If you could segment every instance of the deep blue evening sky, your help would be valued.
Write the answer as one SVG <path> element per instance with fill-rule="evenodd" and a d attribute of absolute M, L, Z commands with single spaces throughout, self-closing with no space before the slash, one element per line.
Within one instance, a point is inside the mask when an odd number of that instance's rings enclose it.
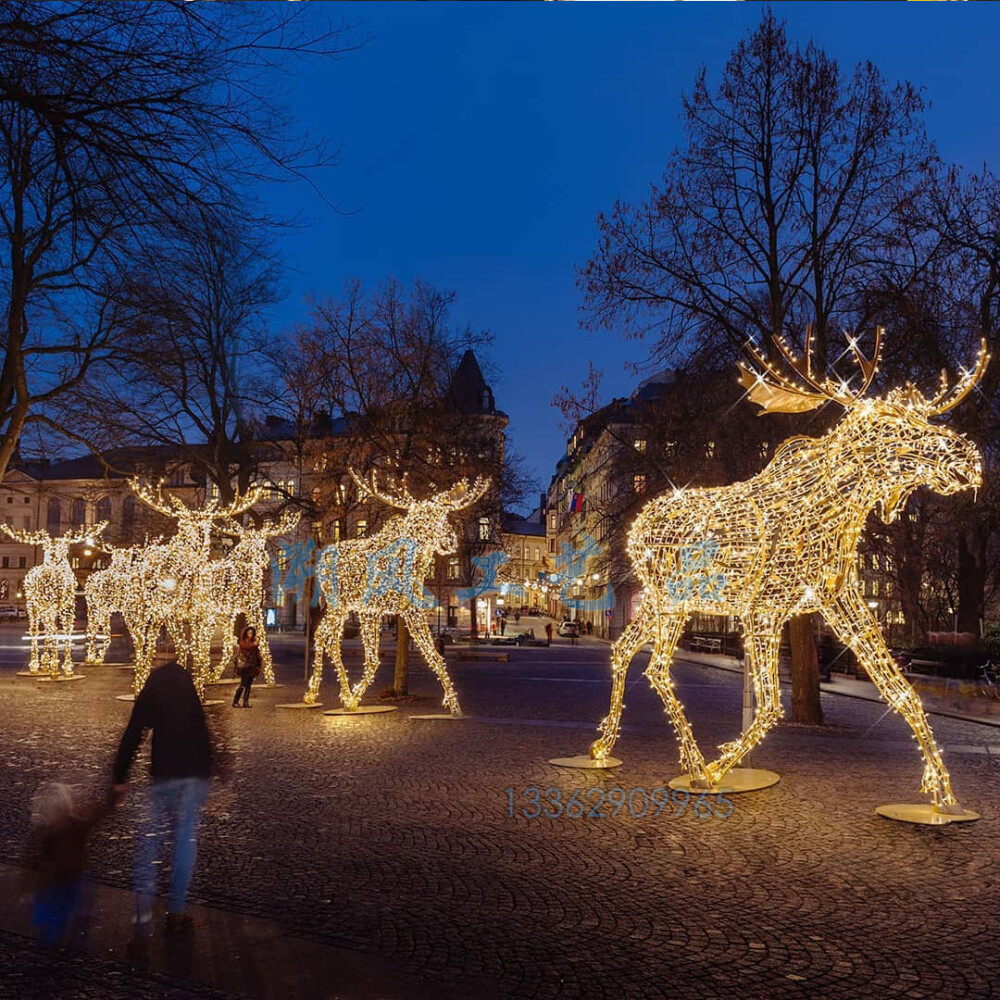
<path fill-rule="evenodd" d="M 327 198 L 355 214 L 335 215 L 305 186 L 269 190 L 272 209 L 299 213 L 310 225 L 281 238 L 290 266 L 287 298 L 273 317 L 279 330 L 305 317 L 305 297 L 336 294 L 349 276 L 372 284 L 390 274 L 409 284 L 416 276 L 459 293 L 455 320 L 493 330 L 501 376 L 495 387 L 498 405 L 511 415 L 510 438 L 545 486 L 565 443 L 551 399 L 559 385 L 579 386 L 591 358 L 604 371 L 607 397 L 631 392 L 635 379 L 623 369 L 625 360 L 641 360 L 641 345 L 581 331 L 574 267 L 585 262 L 595 245 L 595 215 L 618 198 L 640 199 L 680 137 L 679 100 L 703 62 L 716 75 L 736 41 L 759 21 L 761 6 L 752 3 L 526 4 L 458 3 L 316 3 L 355 24 L 371 41 L 339 62 L 308 67 L 297 78 L 293 95 L 305 127 L 330 135 L 343 149 L 343 164 L 320 180 Z M 932 105 L 926 120 L 944 158 L 971 166 L 998 165 L 1000 145 L 997 50 L 1000 9 L 989 3 L 774 3 L 795 41 L 813 38 L 846 67 L 870 57 L 890 80 L 906 78 L 922 86 Z"/>

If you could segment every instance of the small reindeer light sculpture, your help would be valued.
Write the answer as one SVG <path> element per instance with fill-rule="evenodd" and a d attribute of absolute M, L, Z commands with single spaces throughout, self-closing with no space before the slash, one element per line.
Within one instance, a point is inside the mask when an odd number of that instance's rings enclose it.
<path fill-rule="evenodd" d="M 882 335 L 879 329 L 871 361 L 862 355 L 853 337 L 848 342 L 864 378 L 859 391 L 812 372 L 808 332 L 804 357 L 798 359 L 781 339 L 774 341 L 791 376 L 752 349 L 756 371 L 742 366 L 741 380 L 751 401 L 767 412 L 805 412 L 833 400 L 847 413 L 823 438 L 794 437 L 784 442 L 766 468 L 754 478 L 727 487 L 678 489 L 651 500 L 637 517 L 628 534 L 628 553 L 644 586 L 640 610 L 613 647 L 611 706 L 589 755 L 595 765 L 607 758 L 618 736 L 628 664 L 642 645 L 651 641 L 654 649 L 645 673 L 664 704 L 679 741 L 681 762 L 692 787 L 715 789 L 781 717 L 777 653 L 783 624 L 794 615 L 818 611 L 855 655 L 889 705 L 907 721 L 925 759 L 921 791 L 931 797 L 932 805 L 879 807 L 883 816 L 933 824 L 978 818 L 959 806 L 920 699 L 891 657 L 858 581 L 857 547 L 869 513 L 876 509 L 887 522 L 893 519 L 914 490 L 923 485 L 942 495 L 981 486 L 981 461 L 976 447 L 961 435 L 930 421 L 957 405 L 979 381 L 989 359 L 984 342 L 975 366 L 950 387 L 944 372 L 938 392 L 928 399 L 909 384 L 877 398 L 863 398 L 875 375 Z M 721 746 L 716 760 L 705 761 L 669 677 L 671 662 L 687 618 L 695 611 L 739 617 L 757 705 L 753 723 L 734 741 Z"/>
<path fill-rule="evenodd" d="M 324 654 L 331 656 L 339 676 L 341 705 L 348 710 L 357 709 L 378 668 L 379 623 L 384 614 L 401 614 L 426 663 L 436 673 L 444 692 L 444 705 L 454 717 L 462 716 L 459 701 L 442 657 L 435 648 L 419 592 L 429 574 L 434 554 L 452 554 L 458 550 L 458 538 L 449 516 L 474 504 L 489 490 L 490 480 L 478 478 L 471 486 L 464 478 L 450 489 L 421 500 L 410 495 L 405 484 L 393 494 L 378 490 L 374 473 L 368 483 L 349 470 L 360 491 L 404 512 L 392 518 L 374 535 L 329 546 L 317 556 L 317 575 L 328 606 L 316 631 L 316 660 L 304 700 L 308 705 L 316 703 L 321 680 Z M 350 612 L 358 612 L 365 656 L 363 676 L 352 688 L 340 652 L 340 640 Z"/>
<path fill-rule="evenodd" d="M 75 619 L 75 598 L 77 583 L 68 556 L 70 546 L 98 538 L 108 526 L 106 521 L 87 528 L 83 533 L 70 532 L 58 537 L 52 537 L 45 531 L 27 532 L 0 525 L 0 529 L 14 540 L 24 544 L 41 546 L 43 550 L 43 564 L 28 571 L 23 582 L 28 618 L 28 633 L 31 639 L 29 669 L 31 673 L 46 674 L 55 679 L 60 674 L 60 651 L 62 655 L 62 674 L 67 677 L 73 676 L 71 635 Z"/>

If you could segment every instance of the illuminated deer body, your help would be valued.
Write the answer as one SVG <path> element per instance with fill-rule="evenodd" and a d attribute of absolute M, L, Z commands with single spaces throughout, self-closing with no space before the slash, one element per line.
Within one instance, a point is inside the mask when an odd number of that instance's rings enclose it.
<path fill-rule="evenodd" d="M 43 550 L 43 564 L 32 568 L 25 576 L 23 584 L 28 616 L 28 633 L 30 637 L 30 654 L 29 669 L 31 673 L 45 673 L 54 678 L 59 677 L 61 652 L 63 675 L 73 676 L 71 635 L 75 619 L 75 598 L 77 583 L 68 556 L 70 546 L 95 538 L 105 530 L 108 522 L 103 522 L 80 534 L 67 534 L 53 539 L 46 531 L 31 532 L 15 530 L 4 525 L 0 526 L 9 537 L 24 544 L 41 546 Z"/>
<path fill-rule="evenodd" d="M 714 788 L 782 716 L 777 659 L 782 626 L 791 616 L 818 611 L 864 667 L 888 704 L 907 720 L 926 761 L 921 790 L 931 795 L 935 809 L 945 814 L 962 814 L 919 698 L 893 661 L 860 587 L 857 570 L 857 547 L 870 511 L 876 510 L 890 522 L 914 490 L 923 485 L 943 495 L 981 485 L 980 455 L 972 443 L 949 429 L 931 424 L 930 418 L 951 408 L 972 389 L 988 362 L 984 344 L 974 371 L 966 373 L 951 392 L 945 378 L 937 396 L 927 400 L 910 385 L 874 399 L 861 399 L 874 375 L 882 331 L 871 362 L 863 359 L 851 341 L 864 376 L 864 387 L 855 395 L 828 380 L 818 381 L 811 372 L 807 337 L 806 358 L 800 361 L 779 341 L 779 349 L 799 380 L 784 375 L 754 352 L 763 374 L 744 370 L 742 379 L 751 401 L 770 411 L 801 412 L 833 400 L 847 408 L 846 416 L 822 438 L 791 438 L 782 444 L 767 467 L 752 479 L 726 487 L 676 490 L 653 499 L 638 515 L 629 533 L 628 552 L 644 588 L 640 609 L 612 650 L 613 685 L 610 710 L 589 753 L 595 760 L 607 757 L 618 736 L 627 666 L 643 643 L 654 644 L 646 675 L 662 700 L 679 739 L 681 762 L 696 786 Z M 756 716 L 738 740 L 719 747 L 720 757 L 706 763 L 669 679 L 670 663 L 688 617 L 695 611 L 739 617 L 757 705 Z"/>
<path fill-rule="evenodd" d="M 111 562 L 107 568 L 91 573 L 84 586 L 87 609 L 87 643 L 86 658 L 89 663 L 103 663 L 111 643 L 111 618 L 114 613 L 123 613 L 127 598 L 124 585 L 137 559 L 141 558 L 144 550 L 140 547 L 114 549 L 111 554 Z"/>
<path fill-rule="evenodd" d="M 235 625 L 238 615 L 244 615 L 247 626 L 255 628 L 258 639 L 265 684 L 275 683 L 273 660 L 267 639 L 264 611 L 264 575 L 271 561 L 266 546 L 269 539 L 291 532 L 299 522 L 299 513 L 285 512 L 277 522 L 266 520 L 258 527 L 246 527 L 234 521 L 230 528 L 240 539 L 224 560 L 210 564 L 207 568 L 210 578 L 205 585 L 211 595 L 211 604 L 223 629 L 223 654 L 213 676 L 218 680 L 231 660 L 236 642 Z M 210 650 L 202 648 L 196 651 L 196 661 L 205 672 L 209 670 Z"/>
<path fill-rule="evenodd" d="M 140 556 L 123 569 L 122 586 L 124 606 L 121 610 L 135 650 L 134 689 L 137 695 L 148 677 L 161 630 L 165 629 L 174 642 L 177 662 L 185 664 L 196 651 L 210 645 L 218 620 L 207 583 L 211 576 L 205 571 L 210 559 L 212 531 L 216 523 L 233 518 L 249 509 L 261 498 L 262 490 L 256 487 L 224 508 L 212 499 L 201 509 L 191 509 L 175 495 L 164 497 L 161 490 L 154 492 L 133 480 L 131 486 L 145 504 L 177 522 L 177 534 L 165 544 L 145 546 Z M 195 666 L 195 680 L 201 694 L 207 676 Z"/>
<path fill-rule="evenodd" d="M 373 478 L 368 484 L 350 472 L 360 490 L 405 513 L 391 519 L 374 535 L 330 545 L 317 557 L 317 574 L 327 606 L 316 632 L 316 660 L 304 700 L 308 705 L 316 702 L 321 681 L 324 655 L 329 655 L 337 669 L 342 707 L 355 710 L 373 679 L 379 664 L 379 625 L 383 614 L 401 614 L 427 665 L 436 673 L 444 692 L 444 705 L 452 716 L 461 716 L 461 709 L 444 660 L 435 647 L 426 619 L 426 610 L 417 591 L 431 571 L 434 554 L 454 554 L 458 548 L 458 538 L 449 516 L 476 503 L 488 491 L 490 480 L 477 479 L 471 486 L 464 479 L 450 489 L 423 500 L 414 499 L 404 488 L 393 496 L 379 491 Z M 352 688 L 343 663 L 339 645 L 349 613 L 358 613 L 366 661 L 361 679 Z"/>

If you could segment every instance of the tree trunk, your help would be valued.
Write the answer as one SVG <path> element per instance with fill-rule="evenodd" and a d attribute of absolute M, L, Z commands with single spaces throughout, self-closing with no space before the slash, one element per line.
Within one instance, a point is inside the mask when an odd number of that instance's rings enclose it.
<path fill-rule="evenodd" d="M 959 531 L 957 540 L 958 550 L 958 610 L 957 631 L 980 634 L 980 624 L 984 614 L 984 598 L 987 573 L 986 550 L 981 531 L 973 529 L 969 531 Z"/>
<path fill-rule="evenodd" d="M 823 718 L 820 700 L 820 681 L 818 657 L 814 634 L 812 615 L 797 615 L 789 621 L 789 634 L 791 649 L 792 699 L 792 722 L 809 725 L 823 725 Z"/>
<path fill-rule="evenodd" d="M 477 597 L 472 597 L 469 602 L 470 606 L 470 636 L 474 641 L 478 636 L 477 609 Z"/>
<path fill-rule="evenodd" d="M 407 625 L 404 617 L 400 614 L 397 618 L 397 642 L 393 688 L 396 695 L 399 696 L 408 694 L 408 674 L 409 634 Z"/>

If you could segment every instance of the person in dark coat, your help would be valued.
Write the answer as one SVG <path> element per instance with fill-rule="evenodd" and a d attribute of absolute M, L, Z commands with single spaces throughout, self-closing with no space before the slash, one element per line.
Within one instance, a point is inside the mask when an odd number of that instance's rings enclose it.
<path fill-rule="evenodd" d="M 242 693 L 242 707 L 248 708 L 251 689 L 254 680 L 261 672 L 261 656 L 255 628 L 248 626 L 243 631 L 239 640 L 236 656 L 236 670 L 241 682 L 236 690 L 233 701 L 233 707 L 237 707 Z"/>
<path fill-rule="evenodd" d="M 135 852 L 135 922 L 138 933 L 146 934 L 151 926 L 152 902 L 156 889 L 156 864 L 168 834 L 174 845 L 167 906 L 167 930 L 181 930 L 193 923 L 184 905 L 196 858 L 198 829 L 213 767 L 212 742 L 199 695 L 190 674 L 175 661 L 155 667 L 136 699 L 113 765 L 114 791 L 121 796 L 127 791 L 128 773 L 146 730 L 152 729 L 151 762 L 152 782 L 146 804 L 146 809 Z"/>

